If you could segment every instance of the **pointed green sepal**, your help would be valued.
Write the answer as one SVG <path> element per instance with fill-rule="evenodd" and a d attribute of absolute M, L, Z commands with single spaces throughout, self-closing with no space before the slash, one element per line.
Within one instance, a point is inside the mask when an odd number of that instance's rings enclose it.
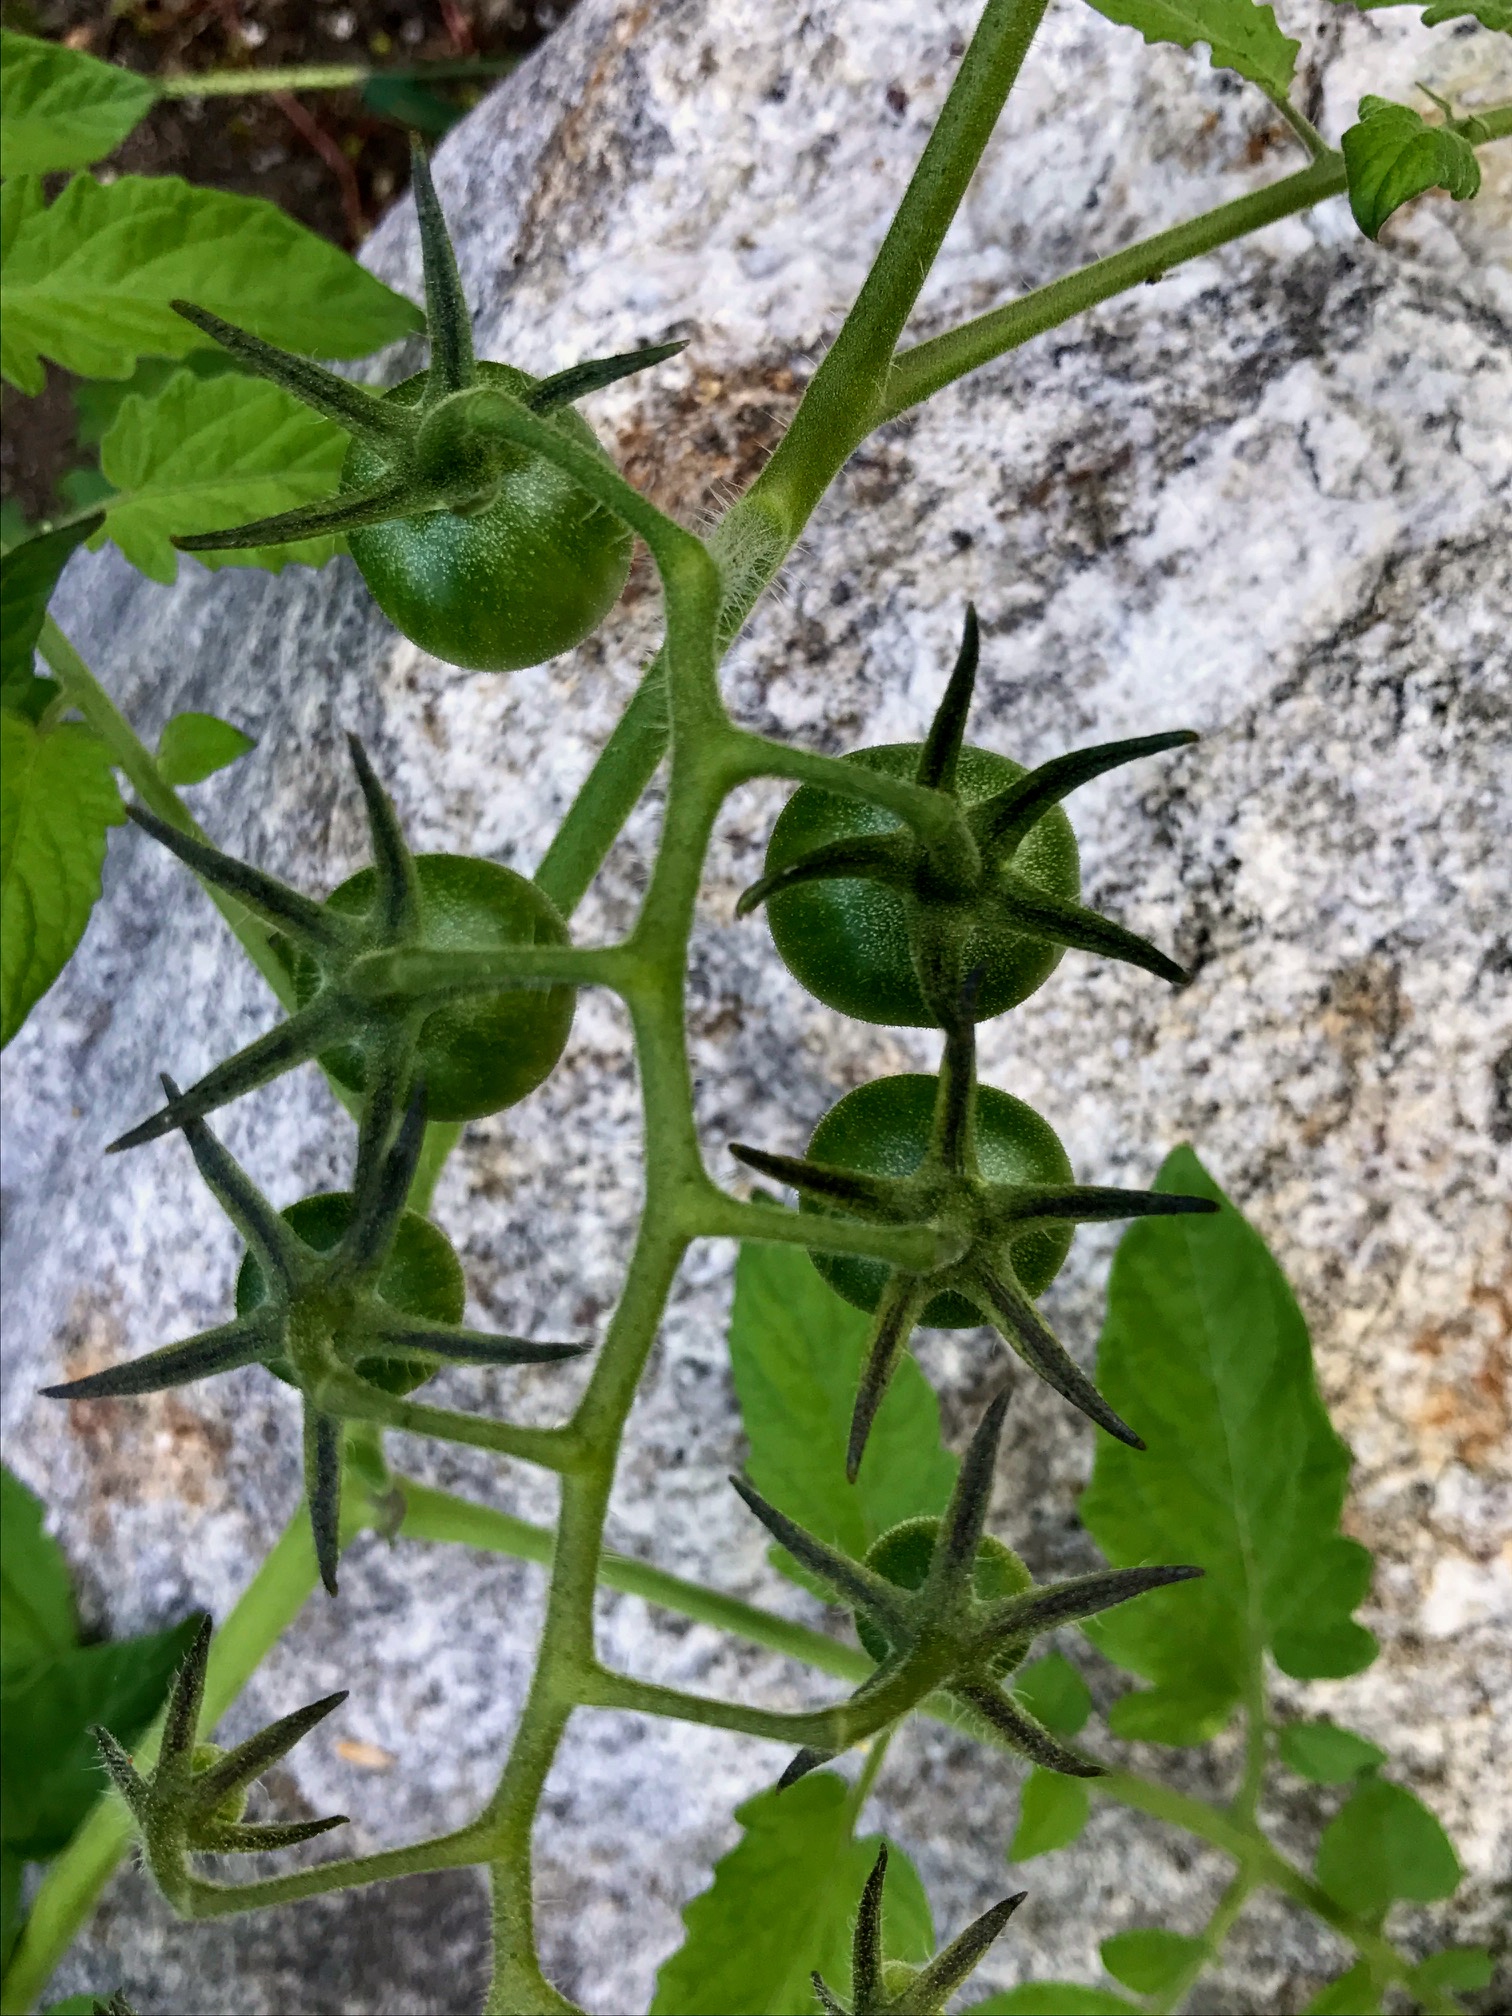
<path fill-rule="evenodd" d="M 72 1400 L 87 1400 L 136 1396 L 166 1390 L 276 1356 L 282 1345 L 282 1328 L 270 1313 L 259 1311 L 255 1315 L 220 1326 L 138 1358 L 81 1378 L 39 1390 L 44 1397 Z"/>
<path fill-rule="evenodd" d="M 393 804 L 377 776 L 357 735 L 348 733 L 347 742 L 365 803 L 374 863 L 376 894 L 368 925 L 396 938 L 418 931 L 420 912 L 420 887 L 416 867 Z"/>
<path fill-rule="evenodd" d="M 917 1278 L 894 1270 L 888 1277 L 874 1313 L 847 1439 L 846 1474 L 848 1482 L 855 1484 L 874 1422 L 899 1361 L 929 1295 Z"/>
<path fill-rule="evenodd" d="M 966 1288 L 1009 1345 L 1037 1375 L 1101 1427 L 1131 1448 L 1143 1450 L 1146 1444 L 1108 1404 L 1052 1332 L 1017 1283 L 979 1263 L 972 1267 Z"/>
<path fill-rule="evenodd" d="M 1103 1768 L 1063 1745 L 1030 1714 L 991 1681 L 950 1682 L 949 1692 L 979 1716 L 1009 1747 L 1039 1767 L 1069 1776 L 1087 1779 L 1103 1776 Z"/>
<path fill-rule="evenodd" d="M 593 1347 L 585 1342 L 534 1341 L 456 1326 L 426 1325 L 385 1313 L 376 1332 L 370 1329 L 339 1348 L 353 1363 L 374 1358 L 404 1359 L 418 1353 L 461 1364 L 506 1365 L 561 1362 L 587 1354 Z"/>
<path fill-rule="evenodd" d="M 277 1720 L 218 1759 L 211 1767 L 193 1776 L 187 1801 L 192 1812 L 210 1817 L 229 1798 L 248 1787 L 350 1697 L 346 1689 L 320 1699 Z"/>
<path fill-rule="evenodd" d="M 189 1104 L 171 1078 L 164 1074 L 160 1078 L 172 1112 L 181 1116 L 178 1122 L 202 1179 L 267 1273 L 269 1279 L 289 1288 L 301 1271 L 302 1243 L 247 1173 L 199 1117 L 183 1110 Z"/>
<path fill-rule="evenodd" d="M 736 903 L 736 918 L 745 918 L 771 898 L 799 886 L 820 880 L 865 879 L 898 889 L 911 888 L 914 877 L 908 844 L 900 835 L 884 834 L 833 841 L 817 848 L 809 854 L 757 880 L 743 891 Z"/>
<path fill-rule="evenodd" d="M 917 784 L 954 794 L 956 770 L 974 689 L 979 657 L 979 628 L 975 606 L 968 601 L 960 649 L 949 682 L 922 749 L 914 777 Z"/>
<path fill-rule="evenodd" d="M 1000 1901 L 966 1927 L 960 1935 L 925 1964 L 892 2007 L 897 2016 L 941 2016 L 949 1999 L 966 1982 L 1029 1893 L 1021 1892 Z"/>
<path fill-rule="evenodd" d="M 1194 743 L 1201 738 L 1194 731 L 1174 731 L 1112 742 L 1069 753 L 1045 763 L 972 810 L 968 819 L 985 861 L 993 863 L 1007 861 L 1040 818 L 1074 789 L 1111 770 L 1138 759 Z"/>
<path fill-rule="evenodd" d="M 1205 1571 L 1192 1565 L 1149 1566 L 1099 1571 L 1002 1599 L 990 1607 L 978 1639 L 982 1645 L 1033 1637 L 1068 1623 L 1077 1622 L 1153 1590 L 1202 1577 Z"/>
<path fill-rule="evenodd" d="M 889 1177 L 875 1177 L 843 1167 L 773 1153 L 740 1143 L 729 1143 L 729 1153 L 743 1164 L 804 1194 L 836 1203 L 855 1215 L 887 1222 L 908 1223 L 913 1214 L 899 1198 L 897 1180 Z"/>
<path fill-rule="evenodd" d="M 232 528 L 172 538 L 173 547 L 190 554 L 280 545 L 317 537 L 335 535 L 445 508 L 447 498 L 408 478 L 386 478 L 379 483 Z"/>
<path fill-rule="evenodd" d="M 171 300 L 170 308 L 235 357 L 248 371 L 270 381 L 353 436 L 381 452 L 403 446 L 414 433 L 417 423 L 414 413 L 306 359 L 278 349 L 257 336 L 186 300 Z"/>
<path fill-rule="evenodd" d="M 787 1789 L 814 1770 L 829 1762 L 836 1753 L 806 1746 L 796 1754 L 779 1778 L 775 1788 L 778 1793 Z"/>
<path fill-rule="evenodd" d="M 335 1815 L 316 1820 L 286 1823 L 203 1823 L 195 1828 L 189 1845 L 200 1852 L 227 1853 L 261 1853 L 289 1847 L 317 1837 L 349 1822 L 347 1815 Z"/>
<path fill-rule="evenodd" d="M 1071 1184 L 1047 1186 L 998 1185 L 989 1204 L 993 1224 L 1005 1228 L 1042 1220 L 1049 1223 L 1094 1223 L 1146 1217 L 1214 1214 L 1220 1207 L 1212 1199 L 1168 1193 Z"/>
<path fill-rule="evenodd" d="M 905 1593 L 873 1570 L 828 1546 L 781 1513 L 742 1478 L 732 1476 L 730 1481 L 737 1493 L 776 1540 L 807 1568 L 834 1589 L 848 1605 L 876 1618 L 879 1627 L 893 1640 L 906 1631 L 907 1602 Z"/>
<path fill-rule="evenodd" d="M 99 1751 L 106 1772 L 137 1822 L 145 1827 L 151 1811 L 151 1795 L 149 1786 L 138 1774 L 128 1752 L 103 1725 L 91 1725 L 89 1732 Z"/>
<path fill-rule="evenodd" d="M 342 1422 L 337 1418 L 319 1411 L 307 1399 L 304 1408 L 304 1469 L 307 1501 L 318 1568 L 325 1591 L 333 1598 L 338 1595 L 337 1574 L 340 1551 L 340 1525 Z"/>
<path fill-rule="evenodd" d="M 357 932 L 349 923 L 314 900 L 166 822 L 139 804 L 126 806 L 127 817 L 176 856 L 203 881 L 235 897 L 263 921 L 293 941 L 314 950 L 346 949 L 356 943 Z"/>
<path fill-rule="evenodd" d="M 580 363 L 544 379 L 523 395 L 522 403 L 537 415 L 546 415 L 611 384 L 676 356 L 688 347 L 684 339 Z"/>
<path fill-rule="evenodd" d="M 452 245 L 432 179 L 429 161 L 420 140 L 412 137 L 411 152 L 412 180 L 422 251 L 428 329 L 431 355 L 426 393 L 426 404 L 472 385 L 477 376 L 468 314 Z"/>
<path fill-rule="evenodd" d="M 1178 986 L 1188 985 L 1192 975 L 1147 940 L 1080 904 L 1052 895 L 1021 875 L 1003 871 L 994 883 L 992 907 L 1013 929 L 1058 944 L 1127 963 Z"/>
<path fill-rule="evenodd" d="M 930 1564 L 927 1591 L 937 1601 L 956 1594 L 969 1596 L 980 1542 L 985 1528 L 1001 1435 L 1011 1396 L 1009 1388 L 997 1393 L 977 1425 L 957 1475 Z"/>

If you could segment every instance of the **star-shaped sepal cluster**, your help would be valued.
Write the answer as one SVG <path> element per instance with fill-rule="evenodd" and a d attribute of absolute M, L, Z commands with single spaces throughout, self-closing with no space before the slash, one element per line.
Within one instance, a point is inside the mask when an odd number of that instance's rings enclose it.
<path fill-rule="evenodd" d="M 176 299 L 171 306 L 252 373 L 270 380 L 366 447 L 382 471 L 373 480 L 316 503 L 228 529 L 177 538 L 173 543 L 188 552 L 232 550 L 344 533 L 442 509 L 475 516 L 492 505 L 502 477 L 522 454 L 488 425 L 488 407 L 502 378 L 530 412 L 547 419 L 590 393 L 679 353 L 686 344 L 675 342 L 580 363 L 541 381 L 493 366 L 491 383 L 483 383 L 474 354 L 469 319 L 453 252 L 424 152 L 417 142 L 412 149 L 413 180 L 423 253 L 430 363 L 420 402 L 407 407 L 285 351 L 189 302 Z"/>
<path fill-rule="evenodd" d="M 912 960 L 923 1000 L 944 1025 L 959 994 L 966 967 L 966 947 L 980 930 L 996 928 L 1058 947 L 1078 949 L 1131 964 L 1179 986 L 1191 975 L 1153 944 L 1078 902 L 1042 887 L 1015 867 L 1015 857 L 1039 820 L 1080 785 L 1127 763 L 1189 744 L 1199 739 L 1193 731 L 1176 731 L 1097 745 L 1050 760 L 964 812 L 974 848 L 948 872 L 910 828 L 833 840 L 764 876 L 744 891 L 736 907 L 740 917 L 792 889 L 823 880 L 867 880 L 903 899 Z M 975 609 L 968 605 L 960 653 L 915 768 L 915 783 L 958 797 L 957 772 L 979 659 L 979 632 Z M 982 1015 L 1001 1012 L 983 996 Z"/>
<path fill-rule="evenodd" d="M 860 1902 L 852 1943 L 852 2001 L 849 2009 L 828 1987 L 817 1971 L 810 1976 L 816 1997 L 827 2016 L 942 2016 L 949 1999 L 968 1979 L 1028 1893 L 1024 1891 L 1003 1899 L 979 1917 L 922 1967 L 884 1957 L 884 1894 L 889 1850 L 881 1845 Z"/>
<path fill-rule="evenodd" d="M 848 1704 L 854 1710 L 896 1709 L 896 1713 L 857 1716 L 858 1733 L 870 1734 L 939 1690 L 1009 1747 L 1039 1767 L 1083 1778 L 1101 1776 L 1100 1767 L 1058 1741 L 1002 1684 L 1026 1656 L 1034 1637 L 1204 1572 L 1193 1566 L 1152 1566 L 1100 1571 L 1048 1585 L 1036 1585 L 1016 1554 L 984 1533 L 994 1468 L 1009 1396 L 1005 1391 L 991 1403 L 974 1433 L 943 1517 L 906 1522 L 878 1539 L 864 1561 L 855 1561 L 796 1524 L 741 1479 L 733 1480 L 738 1493 L 776 1540 L 853 1612 L 861 1640 L 879 1663 Z M 824 1762 L 831 1752 L 800 1750 L 780 1781 L 787 1786 Z"/>
<path fill-rule="evenodd" d="M 354 967 L 369 954 L 415 949 L 424 943 L 421 866 L 411 853 L 395 810 L 356 736 L 347 740 L 363 797 L 372 849 L 372 898 L 365 912 L 354 914 L 312 898 L 132 804 L 127 816 L 186 864 L 202 881 L 232 897 L 267 925 L 305 1003 L 280 1024 L 217 1066 L 159 1111 L 112 1142 L 110 1153 L 139 1147 L 262 1086 L 289 1070 L 320 1055 L 358 1054 L 364 1089 L 391 1112 L 405 1095 L 427 1009 L 401 993 L 372 999 L 347 983 Z"/>
<path fill-rule="evenodd" d="M 192 1879 L 188 1858 L 193 1853 L 255 1853 L 296 1845 L 346 1823 L 346 1815 L 289 1823 L 247 1824 L 241 1818 L 248 1788 L 348 1697 L 340 1691 L 287 1715 L 227 1752 L 198 1740 L 213 1629 L 206 1617 L 169 1691 L 158 1761 L 144 1776 L 125 1749 L 103 1726 L 91 1730 L 107 1773 L 129 1810 L 153 1874 L 170 1901 L 179 1903 Z"/>
<path fill-rule="evenodd" d="M 955 1230 L 965 1246 L 958 1259 L 930 1274 L 891 1269 L 874 1313 L 847 1445 L 847 1477 L 854 1483 L 875 1417 L 909 1337 L 930 1303 L 943 1294 L 956 1295 L 975 1308 L 1028 1367 L 1098 1425 L 1131 1447 L 1144 1448 L 1142 1440 L 1104 1399 L 1045 1321 L 1014 1265 L 1014 1247 L 1037 1232 L 1059 1232 L 1074 1225 L 1152 1216 L 1212 1213 L 1217 1207 L 1207 1198 L 1102 1186 L 997 1182 L 982 1177 L 975 1148 L 976 1079 L 974 1026 L 970 1017 L 971 975 L 949 1029 L 939 1077 L 931 1139 L 916 1171 L 906 1176 L 879 1174 L 731 1143 L 731 1152 L 746 1165 L 797 1190 L 804 1205 L 886 1225 L 932 1223 Z"/>
<path fill-rule="evenodd" d="M 440 1233 L 405 1210 L 425 1131 L 424 1086 L 418 1085 L 395 1131 L 392 1106 L 371 1088 L 359 1136 L 355 1185 L 350 1197 L 323 1200 L 338 1206 L 346 1227 L 333 1247 L 307 1244 L 200 1119 L 186 1117 L 179 1122 L 202 1177 L 245 1241 L 256 1268 L 257 1297 L 235 1320 L 129 1362 L 43 1391 L 51 1398 L 94 1399 L 142 1395 L 258 1362 L 293 1382 L 303 1395 L 305 1483 L 318 1564 L 325 1587 L 334 1596 L 340 1547 L 343 1419 L 382 1419 L 384 1396 L 407 1391 L 450 1362 L 489 1366 L 556 1362 L 581 1354 L 581 1344 L 538 1342 L 478 1331 L 438 1318 L 425 1301 L 398 1302 L 384 1295 L 384 1269 L 404 1224 L 450 1254 Z M 184 1110 L 176 1086 L 164 1079 L 171 1112 Z"/>

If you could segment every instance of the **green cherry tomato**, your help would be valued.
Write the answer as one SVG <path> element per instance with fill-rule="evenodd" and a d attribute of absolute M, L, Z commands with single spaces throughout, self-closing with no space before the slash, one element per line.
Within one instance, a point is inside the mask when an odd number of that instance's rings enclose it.
<path fill-rule="evenodd" d="M 923 1587 L 932 1560 L 940 1526 L 939 1518 L 919 1515 L 892 1527 L 874 1542 L 865 1557 L 866 1564 L 896 1586 L 913 1591 Z M 988 1602 L 1022 1593 L 1033 1586 L 1031 1574 L 1019 1556 L 994 1536 L 985 1535 L 979 1540 L 973 1574 L 973 1593 L 979 1601 Z M 855 1617 L 856 1631 L 869 1654 L 880 1663 L 890 1649 L 874 1623 L 858 1613 Z M 1021 1641 L 1011 1641 L 992 1664 L 1000 1675 L 1020 1663 L 1028 1646 Z"/>
<path fill-rule="evenodd" d="M 461 1121 L 503 1110 L 519 1102 L 549 1075 L 564 1048 L 574 1012 L 574 989 L 558 988 L 501 991 L 452 1002 L 428 1015 L 419 1032 L 418 1066 L 426 1082 L 427 1117 L 439 1121 Z M 469 856 L 421 855 L 415 861 L 421 894 L 421 946 L 433 950 L 494 950 L 517 944 L 566 944 L 569 933 L 554 905 L 535 885 L 501 864 Z M 328 907 L 350 916 L 366 915 L 375 897 L 375 873 L 367 867 L 340 885 L 327 900 Z M 321 1063 L 341 1085 L 359 1093 L 365 1085 L 365 1061 L 361 1048 L 349 1043 L 321 1055 Z M 296 954 L 295 977 L 299 1006 L 305 1006 L 318 992 L 321 971 L 312 953 Z"/>
<path fill-rule="evenodd" d="M 766 906 L 774 942 L 791 973 L 820 1001 L 856 1019 L 895 1026 L 935 1026 L 936 1018 L 924 1004 L 911 955 L 905 897 L 895 889 L 863 879 L 832 879 L 802 884 L 771 897 Z M 974 921 L 963 952 L 962 971 L 981 970 L 974 1017 L 987 1020 L 1022 1001 L 1046 980 L 1061 958 L 1062 948 L 1006 928 L 985 913 Z M 775 824 L 764 861 L 768 876 L 831 842 L 899 830 L 899 821 L 881 808 L 805 784 L 789 801 Z M 1055 896 L 1075 900 L 1080 894 L 1079 858 L 1074 834 L 1064 811 L 1056 805 L 1035 824 L 1006 865 Z M 995 795 L 1026 774 L 1023 767 L 998 754 L 968 745 L 960 750 L 956 790 L 967 809 Z M 852 752 L 845 760 L 908 782 L 916 773 L 922 744 L 893 744 Z"/>
<path fill-rule="evenodd" d="M 536 665 L 574 647 L 600 625 L 623 591 L 632 555 L 633 535 L 554 464 L 523 449 L 501 478 L 495 502 L 471 517 L 445 509 L 348 531 L 347 545 L 377 603 L 401 631 L 437 658 L 467 669 L 506 671 Z M 381 481 L 386 465 L 366 444 L 353 439 L 341 474 L 343 492 Z M 479 363 L 479 382 L 518 396 L 538 381 L 507 365 Z M 587 422 L 568 406 L 551 418 L 575 443 L 604 453 Z M 405 406 L 418 406 L 429 374 L 422 372 L 396 385 L 384 397 Z"/>
<path fill-rule="evenodd" d="M 408 1210 L 403 1215 L 375 1287 L 382 1299 L 403 1314 L 434 1324 L 459 1324 L 464 1310 L 465 1284 L 459 1259 L 444 1234 L 429 1221 Z M 301 1199 L 280 1214 L 304 1243 L 320 1254 L 334 1250 L 348 1229 L 354 1200 L 348 1192 L 320 1193 Z M 407 1393 L 436 1371 L 434 1360 L 359 1359 L 356 1370 L 371 1383 L 393 1393 Z M 237 1316 L 247 1316 L 266 1299 L 266 1283 L 259 1261 L 250 1252 L 243 1260 L 234 1288 Z M 284 1361 L 270 1361 L 271 1370 L 291 1384 L 297 1384 Z"/>
<path fill-rule="evenodd" d="M 919 1168 L 930 1142 L 937 1086 L 934 1076 L 908 1074 L 868 1082 L 843 1098 L 821 1120 L 808 1146 L 807 1159 L 875 1175 L 909 1176 Z M 988 1085 L 976 1089 L 975 1144 L 980 1176 L 989 1183 L 1064 1184 L 1074 1180 L 1068 1156 L 1050 1125 L 1027 1103 Z M 1074 1228 L 1066 1225 L 1033 1230 L 1010 1242 L 1011 1267 L 1029 1296 L 1037 1297 L 1056 1276 L 1070 1248 Z M 846 1255 L 810 1255 L 824 1278 L 852 1305 L 869 1313 L 876 1307 L 889 1273 L 885 1262 Z M 925 1327 L 968 1328 L 987 1320 L 974 1304 L 949 1289 L 931 1298 L 918 1321 Z M 799 1206 L 806 1211 L 825 1209 L 805 1196 Z"/>

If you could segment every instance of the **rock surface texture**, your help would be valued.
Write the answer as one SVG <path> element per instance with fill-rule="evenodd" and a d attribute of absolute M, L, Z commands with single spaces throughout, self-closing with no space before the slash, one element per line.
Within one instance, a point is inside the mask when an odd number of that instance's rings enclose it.
<path fill-rule="evenodd" d="M 1377 1552 L 1372 1670 L 1296 1696 L 1380 1741 L 1458 1841 L 1469 1878 L 1454 1909 L 1402 1917 L 1408 1940 L 1492 1934 L 1512 1863 L 1509 1393 L 1509 944 L 1512 280 L 1505 267 L 1512 165 L 1500 147 L 1475 207 L 1430 199 L 1368 246 L 1339 201 L 1090 315 L 956 387 L 859 453 L 729 660 L 726 689 L 746 722 L 833 751 L 921 731 L 972 596 L 985 628 L 975 738 L 1031 763 L 1075 744 L 1186 724 L 1206 737 L 1192 752 L 1107 779 L 1073 801 L 1090 899 L 1198 967 L 1186 994 L 1074 953 L 1026 1008 L 985 1029 L 982 1073 L 1051 1117 L 1084 1181 L 1147 1182 L 1170 1145 L 1187 1137 L 1271 1240 L 1312 1321 L 1326 1398 L 1357 1459 L 1347 1527 Z M 587 408 L 631 478 L 693 524 L 757 469 L 854 292 L 946 88 L 974 0 L 585 0 L 556 36 L 447 140 L 436 164 L 483 353 L 538 370 L 677 334 L 687 353 Z M 34 1389 L 222 1319 L 237 1249 L 176 1140 L 105 1161 L 103 1143 L 154 1105 L 160 1067 L 186 1081 L 271 1022 L 270 1001 L 205 901 L 143 835 L 119 832 L 84 949 L 5 1058 L 6 1459 L 47 1498 L 95 1619 L 125 1631 L 233 1601 L 298 1497 L 293 1398 L 256 1372 L 144 1402 L 53 1408 Z M 363 734 L 420 846 L 478 851 L 530 871 L 630 693 L 655 633 L 657 598 L 643 565 L 606 631 L 566 659 L 505 679 L 439 666 L 387 629 L 348 561 L 274 577 L 185 566 L 169 591 L 105 554 L 73 563 L 59 619 L 150 741 L 171 711 L 206 706 L 241 721 L 259 748 L 194 800 L 221 843 L 317 890 L 352 872 L 364 843 L 342 732 Z M 542 1591 L 539 1571 L 470 1555 L 364 1542 L 350 1556 L 338 1605 L 315 1599 L 228 1720 L 232 1736 L 338 1685 L 354 1693 L 272 1788 L 288 1811 L 348 1811 L 357 1848 L 458 1824 L 489 1791 L 527 1680 Z M 936 329 L 1288 169 L 1301 157 L 1258 93 L 1067 1 L 1054 10 L 924 297 L 916 328 Z M 713 1732 L 584 1714 L 553 1771 L 538 1828 L 538 1889 L 547 1972 L 590 2010 L 644 2008 L 686 1902 L 734 1839 L 732 1807 L 773 1779 L 771 1748 Z M 602 1334 L 626 1253 L 639 1187 L 635 1077 L 624 1018 L 588 997 L 559 1075 L 519 1111 L 469 1129 L 436 1203 L 467 1264 L 474 1318 L 543 1335 Z M 128 1872 L 57 1978 L 57 1993 L 123 1982 L 142 2009 L 450 2011 L 477 2007 L 486 1968 L 483 1886 L 464 1874 L 205 1928 L 179 1927 Z M 710 862 L 691 978 L 701 1123 L 716 1171 L 732 1136 L 793 1150 L 839 1092 L 886 1070 L 933 1067 L 932 1039 L 843 1023 L 789 981 L 760 922 L 731 921 L 783 794 L 770 786 L 730 803 Z M 724 1345 L 732 1251 L 702 1247 L 687 1266 L 628 1430 L 610 1542 L 746 1595 L 802 1609 L 723 1480 L 742 1455 Z M 1111 1809 L 1076 1847 L 1025 1872 L 1032 1895 L 979 1979 L 1097 1978 L 1097 1940 L 1139 1922 L 1197 1930 L 1223 1884 L 1222 1865 Z M 873 1811 L 913 1855 L 947 1930 L 1003 1892 L 1020 1768 L 920 1724 L 898 1740 Z M 1500 37 L 1292 1 L 1314 116 L 1336 136 L 1361 91 L 1506 97 L 1512 66 Z M 993 1519 L 1042 1575 L 1089 1562 L 1073 1509 L 1092 1454 L 1087 1425 L 1035 1383 L 1019 1381 Z M 603 1601 L 605 1651 L 651 1678 L 795 1705 L 832 1691 L 779 1660 L 620 1598 Z M 223 1115 L 223 1134 L 278 1199 L 344 1182 L 352 1130 L 311 1071 Z M 1294 2011 L 1344 1954 L 1279 1906 L 1254 1904 L 1204 2007 Z M 933 1333 L 920 1350 L 956 1442 L 1003 1364 L 983 1333 Z M 417 1446 L 410 1467 L 531 1517 L 550 1518 L 552 1490 L 525 1469 Z M 579 936 L 618 931 L 632 918 L 656 825 L 652 794 L 579 914 Z M 1083 1236 L 1046 1307 L 1090 1360 L 1112 1238 Z M 556 1419 L 573 1372 L 447 1376 L 453 1400 Z M 384 277 L 418 292 L 419 244 L 406 202 L 369 247 Z M 1271 1821 L 1298 1843 L 1337 1796 L 1302 1792 Z M 1229 1762 L 1150 1757 L 1195 1786 Z M 342 1760 L 340 1738 L 391 1753 L 386 1772 Z M 1071 1645 L 1105 1700 L 1114 1677 Z"/>

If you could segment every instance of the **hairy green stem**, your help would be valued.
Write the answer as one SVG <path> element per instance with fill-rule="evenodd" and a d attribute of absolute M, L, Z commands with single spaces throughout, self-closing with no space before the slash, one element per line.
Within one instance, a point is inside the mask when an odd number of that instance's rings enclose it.
<path fill-rule="evenodd" d="M 482 58 L 387 69 L 358 64 L 311 64 L 186 73 L 154 79 L 159 97 L 177 99 L 269 93 L 357 89 L 374 80 L 415 83 L 504 76 L 518 66 L 518 57 L 491 59 Z"/>

